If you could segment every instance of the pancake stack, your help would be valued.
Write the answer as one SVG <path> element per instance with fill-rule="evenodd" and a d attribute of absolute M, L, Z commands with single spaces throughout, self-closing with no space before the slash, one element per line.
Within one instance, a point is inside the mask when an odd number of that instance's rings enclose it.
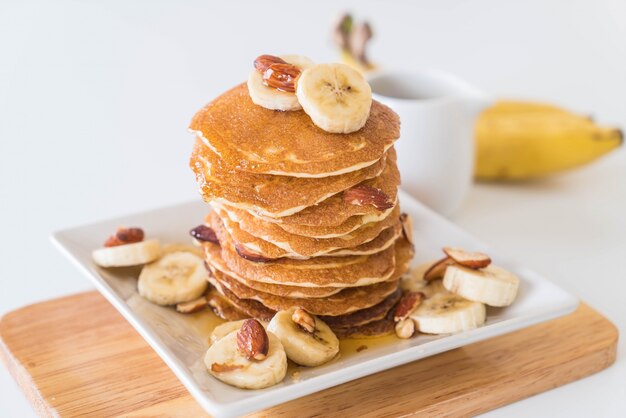
<path fill-rule="evenodd" d="M 225 319 L 234 320 L 250 317 L 268 321 L 279 310 L 300 307 L 324 320 L 340 336 L 377 336 L 393 332 L 394 326 L 391 310 L 400 298 L 399 279 L 408 268 L 413 252 L 408 218 L 401 214 L 397 194 L 400 179 L 393 144 L 399 136 L 399 120 L 396 114 L 384 105 L 373 100 L 368 120 L 360 130 L 346 134 L 329 133 L 316 126 L 303 110 L 283 112 L 264 108 L 253 103 L 246 85 L 242 84 L 225 93 L 199 111 L 193 119 L 190 128 L 197 136 L 190 164 L 204 200 L 210 205 L 203 234 L 195 235 L 202 241 L 211 289 L 208 296 L 213 310 Z"/>

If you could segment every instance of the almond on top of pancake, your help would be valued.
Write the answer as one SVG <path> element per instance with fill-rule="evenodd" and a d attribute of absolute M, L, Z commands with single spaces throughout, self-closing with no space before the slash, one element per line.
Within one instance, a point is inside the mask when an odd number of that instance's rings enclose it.
<path fill-rule="evenodd" d="M 369 117 L 363 129 L 347 134 L 335 134 L 326 132 L 315 125 L 304 111 L 283 112 L 270 110 L 253 104 L 246 85 L 242 83 L 221 95 L 196 113 L 190 124 L 190 130 L 201 135 L 203 142 L 217 153 L 225 165 L 245 171 L 256 173 L 318 178 L 341 174 L 362 169 L 377 162 L 400 136 L 400 118 L 389 108 L 376 101 L 372 102 Z"/>

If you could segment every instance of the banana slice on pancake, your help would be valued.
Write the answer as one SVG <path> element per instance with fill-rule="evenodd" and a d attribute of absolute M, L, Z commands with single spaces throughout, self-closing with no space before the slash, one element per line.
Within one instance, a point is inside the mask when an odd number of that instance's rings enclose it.
<path fill-rule="evenodd" d="M 317 366 L 325 363 L 335 357 L 339 350 L 339 340 L 327 324 L 318 318 L 299 308 L 291 309 L 277 312 L 266 328 L 279 338 L 289 359 L 300 365 L 307 366 Z"/>
<path fill-rule="evenodd" d="M 194 300 L 203 295 L 208 285 L 207 274 L 202 258 L 192 252 L 184 251 L 175 251 L 166 254 L 158 260 L 143 267 L 138 280 L 138 291 L 141 296 L 158 305 L 171 305 Z"/>
<path fill-rule="evenodd" d="M 238 329 L 232 331 L 225 336 L 215 341 L 207 351 L 204 358 L 204 362 L 210 374 L 225 383 L 244 389 L 260 389 L 275 385 L 283 380 L 287 371 L 287 356 L 279 339 L 270 332 L 266 332 L 261 324 L 256 319 L 245 319 Z"/>
<path fill-rule="evenodd" d="M 162 251 L 159 241 L 154 239 L 139 242 L 97 249 L 92 252 L 92 257 L 95 263 L 102 267 L 124 267 L 135 266 L 145 264 L 153 261 L 160 256 Z"/>
<path fill-rule="evenodd" d="M 328 132 L 345 134 L 357 131 L 364 126 L 369 116 L 372 102 L 372 92 L 368 83 L 360 72 L 344 64 L 318 64 L 303 71 L 297 80 L 296 95 L 303 109 L 318 127 Z"/>
<path fill-rule="evenodd" d="M 296 95 L 292 92 L 281 91 L 275 88 L 265 85 L 263 81 L 263 75 L 257 69 L 253 69 L 249 75 L 247 83 L 249 93 L 252 100 L 255 104 L 271 110 L 290 111 L 301 110 L 302 108 Z M 288 63 L 296 66 L 303 70 L 313 66 L 314 62 L 308 58 L 300 55 L 283 55 L 279 57 Z"/>

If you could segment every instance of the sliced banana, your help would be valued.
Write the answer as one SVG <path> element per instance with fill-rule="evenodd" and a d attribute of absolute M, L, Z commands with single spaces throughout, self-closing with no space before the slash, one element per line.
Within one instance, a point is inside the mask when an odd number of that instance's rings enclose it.
<path fill-rule="evenodd" d="M 513 302 L 516 297 L 520 282 L 518 277 L 512 273 L 502 268 L 492 265 L 486 267 L 478 270 L 465 267 L 458 265 L 447 267 L 443 282 L 444 287 L 450 291 L 472 301 L 481 302 L 490 306 L 499 307 L 508 306 Z"/>
<path fill-rule="evenodd" d="M 201 296 L 208 286 L 206 269 L 204 268 L 203 259 L 193 253 L 182 251 L 166 253 L 162 258 L 143 267 L 138 279 L 138 288 L 139 294 L 151 302 L 161 305 L 172 305 L 193 300 Z"/>
<path fill-rule="evenodd" d="M 318 127 L 328 132 L 335 133 L 348 133 L 357 131 L 364 126 L 369 116 L 372 100 L 371 87 L 360 72 L 344 64 L 318 64 L 303 71 L 297 82 L 296 95 L 303 109 Z"/>
<path fill-rule="evenodd" d="M 277 312 L 268 325 L 267 330 L 275 334 L 280 340 L 287 354 L 288 358 L 300 365 L 307 366 L 317 366 L 327 362 L 336 356 L 339 350 L 339 340 L 327 324 L 315 316 L 310 315 L 314 320 L 313 331 L 309 332 L 301 326 L 294 322 L 292 318 L 296 308 Z"/>
<path fill-rule="evenodd" d="M 458 295 L 444 291 L 434 294 L 430 297 L 424 300 L 420 305 L 410 316 L 416 323 L 417 328 L 421 333 L 436 334 L 442 334 L 455 333 L 470 330 L 478 327 L 484 324 L 486 317 L 486 313 L 485 306 L 481 303 L 467 300 Z"/>
<path fill-rule="evenodd" d="M 262 360 L 249 359 L 238 350 L 237 343 L 238 330 L 234 330 L 212 344 L 205 354 L 204 362 L 209 372 L 218 379 L 230 385 L 245 389 L 260 389 L 275 385 L 283 380 L 287 371 L 287 358 L 280 340 L 268 331 L 269 345 L 267 356 Z"/>
<path fill-rule="evenodd" d="M 110 247 L 105 247 L 92 251 L 92 257 L 95 263 L 102 267 L 125 267 L 145 264 L 153 261 L 161 256 L 161 247 L 158 240 L 148 240 L 139 242 Z"/>
<path fill-rule="evenodd" d="M 290 111 L 299 110 L 303 109 L 294 93 L 284 92 L 271 87 L 266 86 L 263 82 L 263 78 L 261 73 L 255 69 L 250 72 L 247 83 L 250 96 L 252 100 L 255 104 L 271 110 Z M 303 70 L 313 66 L 314 62 L 306 57 L 298 55 L 283 55 L 279 57 L 289 63 L 295 65 Z"/>

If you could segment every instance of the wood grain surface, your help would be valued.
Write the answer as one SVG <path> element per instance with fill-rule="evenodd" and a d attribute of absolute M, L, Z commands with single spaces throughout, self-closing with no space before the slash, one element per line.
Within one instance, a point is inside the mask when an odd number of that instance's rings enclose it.
<path fill-rule="evenodd" d="M 432 416 L 458 417 L 475 415 L 584 377 L 608 367 L 615 360 L 618 331 L 608 320 L 583 303 L 576 312 L 568 316 L 401 366 L 363 378 L 251 415 L 279 417 L 323 417 L 327 416 L 358 417 Z M 0 320 L 0 354 L 6 366 L 22 388 L 40 416 L 57 416 L 194 417 L 206 415 L 157 355 L 105 299 L 95 292 L 88 292 L 36 304 L 9 313 Z"/>

